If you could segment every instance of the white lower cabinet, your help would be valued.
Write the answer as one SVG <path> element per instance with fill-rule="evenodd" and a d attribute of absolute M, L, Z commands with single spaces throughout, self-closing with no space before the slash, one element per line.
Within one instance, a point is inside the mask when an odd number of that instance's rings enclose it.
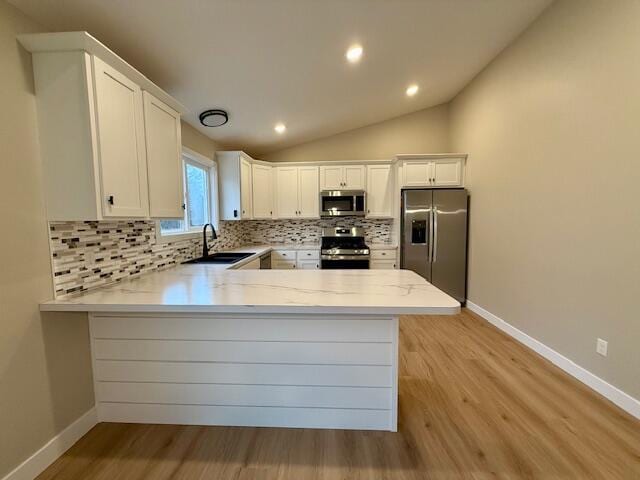
<path fill-rule="evenodd" d="M 240 269 L 260 269 L 260 260 L 261 259 L 257 258 L 253 260 L 237 268 Z"/>
<path fill-rule="evenodd" d="M 272 253 L 272 269 L 320 269 L 319 251 L 317 250 L 274 250 Z"/>
<path fill-rule="evenodd" d="M 393 248 L 394 249 L 375 249 L 371 251 L 370 269 L 394 269 L 398 268 L 397 255 L 397 249 Z"/>

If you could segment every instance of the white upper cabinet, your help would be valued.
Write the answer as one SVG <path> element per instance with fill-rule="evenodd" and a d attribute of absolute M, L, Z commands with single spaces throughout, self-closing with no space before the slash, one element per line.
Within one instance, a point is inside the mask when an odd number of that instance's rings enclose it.
<path fill-rule="evenodd" d="M 156 218 L 181 218 L 183 214 L 183 204 L 184 200 L 183 187 L 181 149 L 181 135 L 180 114 L 148 92 L 143 92 L 145 127 L 145 135 L 147 150 L 147 164 L 150 210 L 150 216 Z"/>
<path fill-rule="evenodd" d="M 181 105 L 106 47 L 85 32 L 55 33 L 20 35 L 17 40 L 32 53 L 40 144 L 43 163 L 47 218 L 52 221 L 99 220 L 106 218 L 161 218 L 182 217 L 182 176 L 179 160 L 180 151 L 179 114 L 185 111 Z"/>
<path fill-rule="evenodd" d="M 101 182 L 103 195 L 103 217 L 146 217 L 149 213 L 149 204 L 147 184 L 146 149 L 145 147 L 142 92 L 139 86 L 125 76 L 94 56 L 94 86 L 97 117 L 98 144 Z"/>
<path fill-rule="evenodd" d="M 463 163 L 462 159 L 456 158 L 451 159 L 442 159 L 432 163 L 432 178 L 435 186 L 461 186 L 463 182 Z"/>
<path fill-rule="evenodd" d="M 218 161 L 219 179 L 219 184 L 220 218 L 223 220 L 244 220 L 252 218 L 252 200 L 253 196 L 252 173 L 252 161 L 250 157 L 243 152 L 237 151 L 230 151 L 228 152 L 217 152 L 216 155 Z"/>
<path fill-rule="evenodd" d="M 272 167 L 254 163 L 252 166 L 252 176 L 253 214 L 253 218 L 258 219 L 268 219 L 273 217 L 273 188 Z"/>
<path fill-rule="evenodd" d="M 275 167 L 275 180 L 276 192 L 275 196 L 276 208 L 276 214 L 278 218 L 296 218 L 298 210 L 298 167 Z"/>
<path fill-rule="evenodd" d="M 366 216 L 369 218 L 391 218 L 393 215 L 393 197 L 394 185 L 392 179 L 392 169 L 391 165 L 386 164 L 384 165 L 367 165 L 367 188 L 366 193 L 367 211 Z"/>
<path fill-rule="evenodd" d="M 298 167 L 298 217 L 305 218 L 319 218 L 319 193 L 318 180 L 319 172 L 318 167 L 314 166 Z"/>
<path fill-rule="evenodd" d="M 320 175 L 320 190 L 339 190 L 343 188 L 344 178 L 344 172 L 342 166 L 337 165 L 335 166 L 321 166 L 319 171 Z"/>
<path fill-rule="evenodd" d="M 366 167 L 363 165 L 333 165 L 329 166 L 320 166 L 320 190 L 363 190 L 365 186 Z"/>
<path fill-rule="evenodd" d="M 241 215 L 243 219 L 251 219 L 253 206 L 252 195 L 253 188 L 252 175 L 252 166 L 246 158 L 241 155 L 240 162 L 240 171 Z"/>
<path fill-rule="evenodd" d="M 461 187 L 464 183 L 464 168 L 465 156 L 455 156 L 447 157 L 439 155 L 436 157 L 425 156 L 422 158 L 402 158 L 406 156 L 398 156 L 403 159 L 402 166 L 402 187 L 410 188 L 413 187 Z"/>
<path fill-rule="evenodd" d="M 276 173 L 276 213 L 278 218 L 319 218 L 319 170 L 317 166 L 303 166 L 299 167 L 295 166 L 284 166 L 282 167 L 275 167 Z"/>

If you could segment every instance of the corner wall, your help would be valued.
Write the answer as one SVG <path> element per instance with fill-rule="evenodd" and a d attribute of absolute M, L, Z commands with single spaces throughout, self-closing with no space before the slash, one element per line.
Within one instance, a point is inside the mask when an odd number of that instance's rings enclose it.
<path fill-rule="evenodd" d="M 451 104 L 451 134 L 453 150 L 468 152 L 467 184 L 471 192 L 469 286 L 470 300 L 631 395 L 640 399 L 640 323 L 636 304 L 640 290 L 640 202 L 637 195 L 640 176 L 640 138 L 638 134 L 640 69 L 640 1 L 559 0 L 543 13 L 523 35 L 497 57 Z M 597 337 L 609 341 L 609 352 L 606 358 L 595 353 Z"/>
<path fill-rule="evenodd" d="M 449 104 L 444 104 L 374 124 L 270 153 L 258 157 L 267 161 L 307 161 L 391 159 L 394 155 L 404 153 L 442 153 L 449 152 Z"/>
<path fill-rule="evenodd" d="M 0 442 L 0 479 L 65 428 L 93 407 L 94 401 L 88 338 L 88 328 L 85 314 L 67 314 L 39 315 L 38 303 L 53 297 L 42 182 L 42 170 L 40 162 L 31 56 L 16 41 L 16 34 L 41 31 L 40 27 L 4 1 L 0 1 L 0 102 L 4 111 L 0 121 L 0 144 L 2 148 L 2 173 L 0 177 L 0 216 L 2 223 L 0 258 Z"/>

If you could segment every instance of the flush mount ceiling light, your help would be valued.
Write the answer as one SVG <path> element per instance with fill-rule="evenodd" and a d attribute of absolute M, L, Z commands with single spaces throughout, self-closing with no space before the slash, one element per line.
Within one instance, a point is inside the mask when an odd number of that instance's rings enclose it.
<path fill-rule="evenodd" d="M 411 97 L 412 96 L 416 95 L 419 89 L 418 85 L 414 84 L 411 84 L 406 90 L 406 95 Z"/>
<path fill-rule="evenodd" d="M 363 52 L 363 47 L 360 45 L 352 45 L 347 51 L 345 55 L 347 59 L 350 63 L 356 63 L 361 59 Z"/>
<path fill-rule="evenodd" d="M 228 122 L 228 115 L 226 111 L 219 109 L 211 109 L 203 112 L 199 115 L 199 119 L 201 124 L 207 127 L 218 127 L 223 125 Z"/>
<path fill-rule="evenodd" d="M 282 123 L 279 123 L 275 125 L 274 130 L 279 134 L 283 134 L 286 130 L 286 126 Z"/>

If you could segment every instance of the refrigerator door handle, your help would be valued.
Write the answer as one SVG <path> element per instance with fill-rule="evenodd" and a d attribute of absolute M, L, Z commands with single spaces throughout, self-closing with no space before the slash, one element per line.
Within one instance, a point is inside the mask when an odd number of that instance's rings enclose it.
<path fill-rule="evenodd" d="M 437 207 L 434 206 L 432 209 L 433 211 L 433 231 L 432 248 L 431 263 L 435 263 L 437 259 L 437 254 L 438 232 L 438 212 Z"/>
<path fill-rule="evenodd" d="M 433 235 L 434 231 L 433 228 L 434 223 L 433 212 L 433 208 L 429 208 L 429 220 L 428 218 L 429 228 L 428 250 L 427 262 L 432 264 L 433 252 Z"/>

